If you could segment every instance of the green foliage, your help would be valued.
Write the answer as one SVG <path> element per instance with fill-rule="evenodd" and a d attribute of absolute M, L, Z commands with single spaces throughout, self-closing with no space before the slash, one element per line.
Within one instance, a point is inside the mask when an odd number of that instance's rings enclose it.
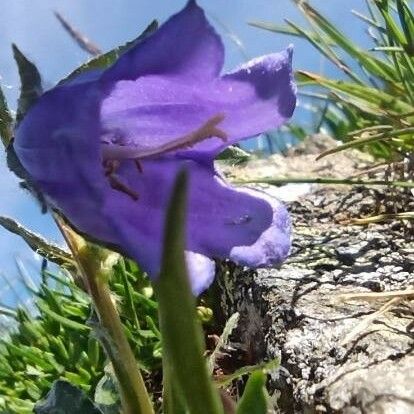
<path fill-rule="evenodd" d="M 245 375 L 249 375 L 259 371 L 266 373 L 275 372 L 279 368 L 280 364 L 280 360 L 277 358 L 268 362 L 264 362 L 260 364 L 249 366 L 249 365 L 241 367 L 231 374 L 217 376 L 215 380 L 215 384 L 220 387 L 224 387 L 229 386 L 232 381 L 239 379 Z"/>
<path fill-rule="evenodd" d="M 226 148 L 223 152 L 218 155 L 216 159 L 219 160 L 225 161 L 227 163 L 231 165 L 239 165 L 244 163 L 248 161 L 251 156 L 251 154 L 236 146 L 228 146 L 230 147 Z"/>
<path fill-rule="evenodd" d="M 327 127 L 334 136 L 347 144 L 335 149 L 335 152 L 348 148 L 354 147 L 371 152 L 375 156 L 391 160 L 401 159 L 414 151 L 414 60 L 413 41 L 414 31 L 413 14 L 410 4 L 407 0 L 367 0 L 368 15 L 354 13 L 367 24 L 373 47 L 369 52 L 353 42 L 332 23 L 306 1 L 295 1 L 297 6 L 309 23 L 309 29 L 304 29 L 292 22 L 287 20 L 287 28 L 261 22 L 252 23 L 252 25 L 278 33 L 295 35 L 305 39 L 323 55 L 343 72 L 345 79 L 336 80 L 302 70 L 297 73 L 297 79 L 302 92 L 306 95 L 306 88 L 320 87 L 323 93 L 316 96 L 327 105 L 320 127 Z"/>
<path fill-rule="evenodd" d="M 15 315 L 15 328 L 0 344 L 0 412 L 22 414 L 32 412 L 34 402 L 45 396 L 56 379 L 64 379 L 79 387 L 89 396 L 93 398 L 98 382 L 109 375 L 104 371 L 107 363 L 104 353 L 87 322 L 92 312 L 90 298 L 73 280 L 67 272 L 63 275 L 45 271 L 40 288 L 36 293 L 35 304 L 38 312 L 36 316 L 31 316 L 20 308 Z M 153 297 L 149 283 L 135 264 L 121 260 L 115 267 L 111 282 L 112 291 L 118 299 L 120 314 L 133 350 L 142 368 L 148 372 L 159 370 L 161 363 L 161 346 L 159 333 L 157 327 L 157 305 Z"/>
<path fill-rule="evenodd" d="M 95 391 L 94 399 L 95 403 L 101 410 L 103 414 L 119 414 L 121 407 L 120 395 L 119 395 L 115 376 L 111 367 L 107 366 L 106 370 L 106 375 L 103 377 L 101 379 L 97 385 Z"/>
<path fill-rule="evenodd" d="M 163 340 L 164 352 L 163 364 L 164 372 L 164 414 L 184 413 L 199 414 L 219 414 L 223 412 L 216 391 L 213 387 L 207 368 L 206 362 L 203 355 L 205 350 L 201 326 L 198 320 L 195 299 L 192 294 L 190 284 L 186 270 L 184 251 L 185 217 L 187 177 L 183 171 L 177 178 L 174 191 L 167 214 L 167 223 L 165 231 L 163 258 L 160 277 L 155 285 L 160 311 L 160 326 Z"/>
<path fill-rule="evenodd" d="M 247 383 L 242 397 L 237 407 L 236 414 L 266 414 L 268 407 L 268 397 L 267 392 L 265 386 L 266 377 L 263 371 L 258 370 L 251 374 Z"/>

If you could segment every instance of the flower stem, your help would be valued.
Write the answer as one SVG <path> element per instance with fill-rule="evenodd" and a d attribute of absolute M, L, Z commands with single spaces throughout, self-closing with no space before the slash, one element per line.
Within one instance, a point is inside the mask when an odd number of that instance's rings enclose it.
<path fill-rule="evenodd" d="M 99 339 L 111 362 L 118 381 L 123 409 L 123 414 L 154 414 L 153 407 L 133 353 L 128 342 L 118 313 L 110 292 L 107 281 L 107 273 L 103 265 L 102 249 L 87 243 L 57 217 L 58 224 L 78 264 L 80 270 L 85 280 L 99 318 L 100 326 Z"/>
<path fill-rule="evenodd" d="M 326 177 L 282 177 L 280 178 L 262 178 L 243 180 L 238 180 L 238 179 L 231 181 L 235 184 L 249 184 L 260 183 L 278 186 L 288 184 L 298 184 L 302 183 L 317 184 L 348 185 L 384 186 L 414 188 L 414 182 L 410 181 L 397 181 L 375 180 L 358 180 L 345 178 L 345 179 L 340 178 Z"/>

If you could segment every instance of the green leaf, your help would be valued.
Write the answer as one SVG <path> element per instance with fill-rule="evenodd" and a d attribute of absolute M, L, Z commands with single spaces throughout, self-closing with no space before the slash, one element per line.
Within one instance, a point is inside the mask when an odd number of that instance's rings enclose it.
<path fill-rule="evenodd" d="M 32 365 L 39 367 L 48 372 L 53 371 L 57 368 L 56 362 L 52 360 L 53 356 L 49 353 L 42 353 L 38 348 L 34 348 L 24 345 L 20 344 L 6 343 L 7 350 L 11 358 L 14 358 L 28 362 Z"/>
<path fill-rule="evenodd" d="M 234 165 L 237 165 L 246 162 L 251 156 L 251 154 L 238 147 L 234 146 L 230 146 L 227 148 L 216 157 L 217 160 L 220 160 L 225 161 Z"/>
<path fill-rule="evenodd" d="M 228 341 L 229 337 L 238 324 L 239 316 L 240 316 L 238 312 L 236 312 L 228 319 L 221 335 L 219 339 L 215 348 L 211 354 L 208 360 L 208 368 L 211 376 L 213 373 L 217 357 L 220 350 Z"/>
<path fill-rule="evenodd" d="M 13 118 L 9 109 L 7 105 L 6 99 L 3 92 L 0 87 L 0 137 L 2 141 L 4 146 L 7 147 L 12 139 L 12 128 Z"/>
<path fill-rule="evenodd" d="M 263 372 L 259 370 L 252 373 L 250 376 L 245 388 L 243 395 L 238 404 L 236 414 L 266 414 L 268 407 L 268 396 L 265 387 L 266 376 Z"/>
<path fill-rule="evenodd" d="M 168 208 L 164 240 L 164 249 L 160 276 L 155 285 L 156 292 L 159 304 L 160 326 L 163 340 L 164 370 L 167 382 L 165 390 L 179 394 L 174 400 L 184 400 L 190 414 L 223 414 L 217 391 L 212 384 L 203 355 L 205 350 L 201 326 L 197 316 L 195 299 L 192 293 L 187 273 L 184 252 L 186 205 L 187 175 L 183 171 L 177 177 L 172 197 Z M 174 408 L 169 413 L 175 413 Z M 169 401 L 174 401 L 173 397 Z"/>
<path fill-rule="evenodd" d="M 316 49 L 340 69 L 356 81 L 360 82 L 355 74 L 347 65 L 335 52 L 332 47 L 336 45 L 334 42 L 322 33 L 303 29 L 294 23 L 286 19 L 288 26 L 281 26 L 263 22 L 251 22 L 250 25 L 274 32 L 284 34 L 297 36 L 309 41 Z"/>
<path fill-rule="evenodd" d="M 34 64 L 26 58 L 24 54 L 19 50 L 17 46 L 13 44 L 12 47 L 15 60 L 17 64 L 21 83 L 21 87 L 20 96 L 18 100 L 18 106 L 16 118 L 16 122 L 19 123 L 30 108 L 37 100 L 42 95 L 43 91 L 40 73 Z"/>
<path fill-rule="evenodd" d="M 375 105 L 381 110 L 387 110 L 389 113 L 393 111 L 397 113 L 402 112 L 408 112 L 413 110 L 413 106 L 400 99 L 396 96 L 379 89 L 365 85 L 349 82 L 339 81 L 328 79 L 316 74 L 304 71 L 299 71 L 298 74 L 300 79 L 310 83 L 307 84 L 318 84 L 332 90 L 366 101 L 368 104 Z"/>
<path fill-rule="evenodd" d="M 217 376 L 215 380 L 216 385 L 222 388 L 228 386 L 232 381 L 241 377 L 246 374 L 250 374 L 259 370 L 265 372 L 270 372 L 274 371 L 278 369 L 280 365 L 280 361 L 277 357 L 276 359 L 264 363 L 251 366 L 244 366 L 235 371 L 234 373 L 225 375 Z"/>
<path fill-rule="evenodd" d="M 125 267 L 125 263 L 123 259 L 119 261 L 120 272 L 122 279 L 123 286 L 124 290 L 124 294 L 123 295 L 125 302 L 130 318 L 134 321 L 135 329 L 140 331 L 140 325 L 136 311 L 134 306 L 132 293 L 133 289 L 128 279 L 128 276 Z"/>
<path fill-rule="evenodd" d="M 85 395 L 83 391 L 66 381 L 58 380 L 53 385 L 45 400 L 40 402 L 35 405 L 34 412 L 36 414 L 103 414 L 101 410 Z"/>
<path fill-rule="evenodd" d="M 58 83 L 60 84 L 75 77 L 81 73 L 89 70 L 98 69 L 104 69 L 108 67 L 114 63 L 124 52 L 140 43 L 155 32 L 158 28 L 158 22 L 154 19 L 147 27 L 137 38 L 129 42 L 122 46 L 115 48 L 108 52 L 90 60 L 76 69 L 65 78 Z"/>
<path fill-rule="evenodd" d="M 188 414 L 183 394 L 175 382 L 171 367 L 169 366 L 168 361 L 163 360 L 163 414 Z"/>
<path fill-rule="evenodd" d="M 10 232 L 20 236 L 28 245 L 32 250 L 47 259 L 61 266 L 72 268 L 74 267 L 75 263 L 70 253 L 58 246 L 49 242 L 37 234 L 27 229 L 19 223 L 8 217 L 0 216 L 0 225 Z"/>
<path fill-rule="evenodd" d="M 270 185 L 279 186 L 291 183 L 300 184 L 306 183 L 315 184 L 344 185 L 353 185 L 376 186 L 401 187 L 404 188 L 414 188 L 414 182 L 407 180 L 395 181 L 379 180 L 353 179 L 329 177 L 279 177 L 277 178 L 262 178 L 232 181 L 236 184 L 243 184 L 262 183 Z M 323 154 L 324 156 L 328 154 Z"/>
<path fill-rule="evenodd" d="M 351 41 L 332 24 L 315 9 L 311 7 L 308 3 L 303 2 L 298 6 L 314 27 L 320 30 L 335 44 L 339 46 L 352 57 L 358 61 L 368 72 L 383 79 L 391 82 L 395 80 L 395 72 L 392 66 L 385 62 L 370 55 Z"/>
<path fill-rule="evenodd" d="M 403 29 L 406 39 L 407 52 L 413 53 L 412 47 L 413 49 L 414 35 L 414 15 L 409 6 L 405 0 L 397 0 L 397 8 L 401 25 Z"/>
<path fill-rule="evenodd" d="M 290 21 L 286 20 L 289 26 L 290 26 L 301 34 L 303 38 L 308 40 L 317 50 L 356 82 L 359 83 L 363 83 L 354 72 L 349 67 L 338 55 L 330 45 L 329 41 L 322 33 L 318 33 L 312 34 L 308 31 L 306 31 L 297 25 Z"/>
<path fill-rule="evenodd" d="M 121 404 L 119 392 L 118 392 L 116 379 L 112 369 L 109 366 L 105 368 L 105 374 L 98 383 L 96 387 L 94 396 L 95 404 L 97 404 L 103 413 L 104 414 L 119 414 L 121 408 Z"/>
<path fill-rule="evenodd" d="M 337 139 L 349 141 L 346 135 L 351 131 L 371 126 L 388 124 L 397 131 L 401 131 L 412 126 L 414 121 L 414 16 L 411 3 L 407 0 L 366 0 L 367 15 L 352 11 L 356 16 L 368 25 L 367 31 L 375 46 L 367 51 L 359 44 L 354 42 L 335 25 L 311 6 L 309 1 L 294 0 L 294 3 L 307 19 L 311 27 L 305 29 L 289 21 L 285 27 L 263 23 L 253 23 L 267 30 L 302 37 L 315 47 L 319 52 L 347 74 L 351 81 L 339 79 L 332 79 L 302 71 L 295 74 L 300 87 L 311 87 L 313 92 L 321 90 L 317 86 L 322 86 L 327 104 L 319 126 L 326 127 Z M 367 142 L 361 141 L 352 144 L 370 153 L 375 157 L 394 161 L 413 152 L 412 135 L 397 132 L 398 135 L 378 137 Z M 365 76 L 361 76 L 355 69 L 356 64 L 360 66 Z"/>
<path fill-rule="evenodd" d="M 88 332 L 92 329 L 88 326 L 69 319 L 64 316 L 60 315 L 54 311 L 49 308 L 48 304 L 47 304 L 40 299 L 37 303 L 38 308 L 45 314 L 55 321 L 68 328 L 81 332 Z"/>
<path fill-rule="evenodd" d="M 14 309 L 10 308 L 7 306 L 0 304 L 0 315 L 4 315 L 5 316 L 14 318 L 16 316 L 16 312 Z"/>
<path fill-rule="evenodd" d="M 301 38 L 310 38 L 315 42 L 319 41 L 319 36 L 311 31 L 303 30 L 299 30 L 293 26 L 289 27 L 290 26 L 286 26 L 278 25 L 273 23 L 256 21 L 247 22 L 249 25 L 255 27 L 276 33 L 285 34 L 285 35 L 294 36 Z M 333 45 L 333 43 L 330 44 Z"/>
<path fill-rule="evenodd" d="M 414 127 L 405 128 L 405 129 L 380 132 L 367 137 L 359 138 L 336 147 L 325 151 L 316 158 L 316 161 L 324 157 L 347 149 L 359 147 L 368 144 L 377 143 L 381 141 L 392 140 L 396 141 L 402 135 L 401 142 L 404 142 L 404 136 L 407 140 L 407 147 L 411 141 L 412 143 L 412 135 L 414 132 Z M 412 146 L 414 145 L 414 143 L 410 145 Z"/>

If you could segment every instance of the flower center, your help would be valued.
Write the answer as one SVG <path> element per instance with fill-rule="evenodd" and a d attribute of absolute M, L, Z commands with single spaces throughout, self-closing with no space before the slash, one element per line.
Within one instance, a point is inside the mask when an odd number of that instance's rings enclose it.
<path fill-rule="evenodd" d="M 139 195 L 135 191 L 122 182 L 120 178 L 116 173 L 122 160 L 133 159 L 139 172 L 143 172 L 142 167 L 139 160 L 152 157 L 174 151 L 190 148 L 196 144 L 213 137 L 216 137 L 225 141 L 228 139 L 226 132 L 219 128 L 218 124 L 224 120 L 225 114 L 217 114 L 209 119 L 197 129 L 183 136 L 172 139 L 168 142 L 159 145 L 153 148 L 144 149 L 126 145 L 118 145 L 103 143 L 102 148 L 103 166 L 105 175 L 108 179 L 111 186 L 115 190 L 120 191 L 130 196 L 134 201 L 138 201 Z"/>

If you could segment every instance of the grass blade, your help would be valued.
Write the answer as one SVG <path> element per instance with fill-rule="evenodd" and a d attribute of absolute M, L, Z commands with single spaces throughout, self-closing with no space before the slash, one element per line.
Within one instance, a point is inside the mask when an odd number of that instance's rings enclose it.
<path fill-rule="evenodd" d="M 247 383 L 245 390 L 241 399 L 238 405 L 236 413 L 239 414 L 267 414 L 268 398 L 267 393 L 265 387 L 266 376 L 263 372 L 259 370 L 251 374 Z"/>
<path fill-rule="evenodd" d="M 211 382 L 203 355 L 205 350 L 203 340 L 201 327 L 197 317 L 195 300 L 192 294 L 187 272 L 184 253 L 185 217 L 187 178 L 186 173 L 181 172 L 177 178 L 167 215 L 164 243 L 164 250 L 160 277 L 155 286 L 159 303 L 160 323 L 162 336 L 165 365 L 168 370 L 167 379 L 174 375 L 174 388 L 178 389 L 191 414 L 222 414 L 223 412 L 216 390 Z"/>
<path fill-rule="evenodd" d="M 59 12 L 55 12 L 54 14 L 62 26 L 69 35 L 78 45 L 81 49 L 93 56 L 100 55 L 102 53 L 99 47 L 92 42 L 85 36 L 80 32 L 72 26 L 72 24 L 67 21 Z"/>

